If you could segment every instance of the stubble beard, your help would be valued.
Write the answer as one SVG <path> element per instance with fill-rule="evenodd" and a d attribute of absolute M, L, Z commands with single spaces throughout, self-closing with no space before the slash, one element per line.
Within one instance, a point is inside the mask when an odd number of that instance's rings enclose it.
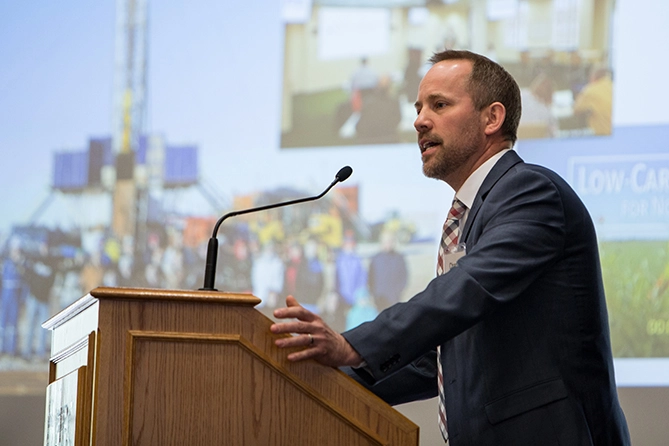
<path fill-rule="evenodd" d="M 483 136 L 472 126 L 464 133 L 458 141 L 451 142 L 447 144 L 442 140 L 438 149 L 430 159 L 423 163 L 423 172 L 426 177 L 441 180 L 448 183 L 448 179 L 450 178 L 467 164 L 483 143 Z"/>

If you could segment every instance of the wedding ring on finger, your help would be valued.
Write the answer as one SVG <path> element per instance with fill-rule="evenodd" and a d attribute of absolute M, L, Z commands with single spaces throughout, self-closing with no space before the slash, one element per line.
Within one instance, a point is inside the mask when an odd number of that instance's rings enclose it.
<path fill-rule="evenodd" d="M 313 345 L 314 343 L 314 339 L 312 335 L 313 334 L 307 333 L 307 335 L 309 338 L 309 344 L 307 345 Z"/>

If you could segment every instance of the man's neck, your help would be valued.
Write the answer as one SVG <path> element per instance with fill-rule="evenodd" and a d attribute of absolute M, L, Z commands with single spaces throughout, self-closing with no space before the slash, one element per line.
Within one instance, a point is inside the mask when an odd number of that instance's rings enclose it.
<path fill-rule="evenodd" d="M 471 161 L 467 169 L 462 169 L 462 171 L 453 175 L 452 177 L 444 180 L 454 191 L 458 191 L 470 175 L 474 172 L 487 161 L 498 153 L 504 150 L 511 149 L 513 145 L 510 141 L 502 140 L 503 141 L 492 142 L 486 146 L 486 148 L 477 156 L 472 156 Z"/>

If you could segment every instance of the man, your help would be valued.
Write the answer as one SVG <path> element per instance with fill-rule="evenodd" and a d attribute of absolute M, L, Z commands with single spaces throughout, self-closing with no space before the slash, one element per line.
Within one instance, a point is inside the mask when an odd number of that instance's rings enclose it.
<path fill-rule="evenodd" d="M 0 281 L 0 355 L 5 354 L 9 356 L 15 356 L 17 352 L 19 316 L 23 301 L 25 285 L 24 274 L 24 269 L 25 257 L 19 241 L 13 238 L 9 240 L 5 259 L 1 260 Z"/>
<path fill-rule="evenodd" d="M 368 282 L 369 290 L 373 297 L 376 304 L 381 308 L 385 308 L 400 301 L 403 292 L 407 284 L 408 276 L 408 272 L 404 255 L 396 249 L 397 241 L 397 237 L 395 233 L 389 230 L 384 230 L 379 237 L 379 242 L 382 249 L 370 259 L 369 267 Z"/>
<path fill-rule="evenodd" d="M 574 114 L 583 116 L 587 119 L 588 125 L 595 135 L 610 135 L 612 131 L 612 107 L 613 85 L 611 75 L 607 67 L 599 66 L 595 66 L 592 70 L 589 83 L 580 91 L 576 98 L 574 105 Z"/>
<path fill-rule="evenodd" d="M 272 332 L 300 334 L 275 340 L 278 347 L 305 347 L 288 355 L 290 361 L 312 358 L 330 366 L 356 366 L 355 373 L 371 390 L 391 404 L 437 396 L 440 380 L 443 384 L 444 428 L 441 432 L 451 445 L 626 445 L 630 442 L 625 419 L 617 400 L 604 295 L 595 234 L 590 217 L 576 194 L 558 175 L 542 167 L 525 164 L 513 150 L 521 110 L 519 88 L 507 72 L 493 61 L 466 51 L 446 51 L 432 56 L 432 67 L 421 82 L 416 103 L 417 117 L 415 122 L 425 175 L 447 182 L 456 192 L 456 200 L 466 206 L 456 234 L 464 253 L 451 268 L 431 281 L 423 292 L 380 313 L 377 318 L 340 336 L 288 296 L 286 308 L 275 310 L 275 317 L 299 319 L 272 325 Z M 440 347 L 438 368 L 435 349 Z"/>

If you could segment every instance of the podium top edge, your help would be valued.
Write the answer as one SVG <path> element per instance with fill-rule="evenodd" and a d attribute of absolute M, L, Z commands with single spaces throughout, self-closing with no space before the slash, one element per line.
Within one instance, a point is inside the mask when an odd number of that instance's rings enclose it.
<path fill-rule="evenodd" d="M 187 303 L 189 302 L 245 306 L 255 306 L 262 300 L 250 293 L 238 293 L 211 291 L 170 290 L 166 289 L 111 287 L 97 287 L 43 323 L 42 327 L 46 329 L 53 329 L 100 301 L 109 300 L 152 301 L 177 302 Z"/>
<path fill-rule="evenodd" d="M 250 293 L 238 293 L 214 291 L 161 289 L 145 288 L 103 287 L 98 287 L 90 291 L 90 295 L 98 299 L 148 300 L 183 301 L 187 301 L 255 306 L 262 300 Z"/>

